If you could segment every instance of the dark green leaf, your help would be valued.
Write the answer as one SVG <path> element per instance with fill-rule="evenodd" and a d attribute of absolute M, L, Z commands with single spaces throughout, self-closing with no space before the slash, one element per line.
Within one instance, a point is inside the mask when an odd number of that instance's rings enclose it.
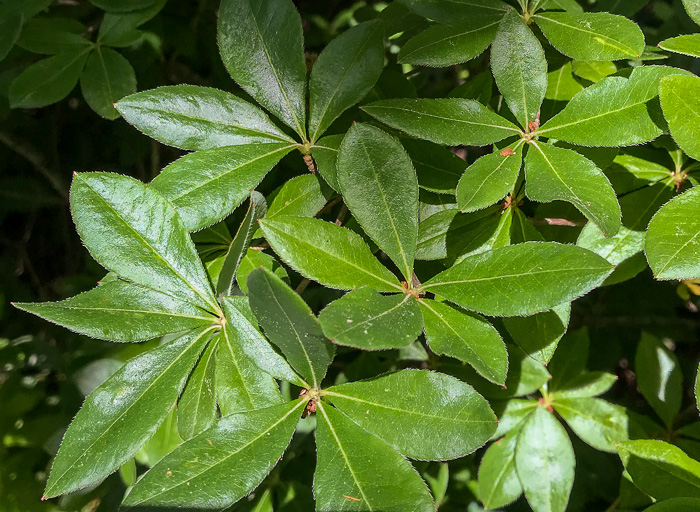
<path fill-rule="evenodd" d="M 399 0 L 400 3 L 408 7 L 413 11 L 426 18 L 440 23 L 449 24 L 461 24 L 466 20 L 475 18 L 480 19 L 494 18 L 499 19 L 504 15 L 509 6 L 500 0 L 456 0 L 448 2 L 431 0 Z"/>
<path fill-rule="evenodd" d="M 216 365 L 216 352 L 222 337 L 210 341 L 191 374 L 177 405 L 177 427 L 179 434 L 183 440 L 187 440 L 212 426 L 217 416 L 217 408 L 214 384 Z"/>
<path fill-rule="evenodd" d="M 120 47 L 130 46 L 140 41 L 143 35 L 141 31 L 135 29 L 152 18 L 165 6 L 167 0 L 157 0 L 149 6 L 143 9 L 121 13 L 113 12 L 106 12 L 99 27 L 98 38 L 98 43 L 109 46 Z"/>
<path fill-rule="evenodd" d="M 487 509 L 495 509 L 509 504 L 517 499 L 523 492 L 515 467 L 515 451 L 518 438 L 517 433 L 511 433 L 492 444 L 485 453 L 479 466 L 477 494 Z"/>
<path fill-rule="evenodd" d="M 46 54 L 53 54 L 79 51 L 93 44 L 81 35 L 86 31 L 86 27 L 76 19 L 53 17 L 51 18 L 35 18 L 28 21 L 22 28 L 22 34 L 17 42 L 18 46 L 35 53 Z"/>
<path fill-rule="evenodd" d="M 596 398 L 556 398 L 553 407 L 561 415 L 575 433 L 584 441 L 597 450 L 615 453 L 617 443 L 627 441 L 628 421 L 624 408 Z"/>
<path fill-rule="evenodd" d="M 91 3 L 103 10 L 117 12 L 125 12 L 143 9 L 149 7 L 158 0 L 90 0 Z"/>
<path fill-rule="evenodd" d="M 113 105 L 124 96 L 136 92 L 136 76 L 131 64 L 122 55 L 107 47 L 98 47 L 90 55 L 80 80 L 82 93 L 89 106 L 100 115 L 108 119 L 117 119 L 120 114 Z"/>
<path fill-rule="evenodd" d="M 0 62 L 4 59 L 13 47 L 15 43 L 18 39 L 22 30 L 23 22 L 23 17 L 21 13 L 14 12 L 12 13 L 7 13 L 3 12 L 0 21 Z"/>
<path fill-rule="evenodd" d="M 403 139 L 401 142 L 412 160 L 418 179 L 419 186 L 423 189 L 437 193 L 454 195 L 459 180 L 464 172 L 465 162 L 447 148 L 429 142 L 411 139 Z"/>
<path fill-rule="evenodd" d="M 336 162 L 339 148 L 344 136 L 342 133 L 338 135 L 331 135 L 324 137 L 315 143 L 311 148 L 312 155 L 316 163 L 318 171 L 323 178 L 328 184 L 332 188 L 337 191 L 340 189 L 337 180 L 337 173 Z"/>
<path fill-rule="evenodd" d="M 677 75 L 664 77 L 661 81 L 660 92 L 660 99 L 664 114 L 668 122 L 671 134 L 680 148 L 692 158 L 700 160 L 700 130 L 697 125 L 700 121 L 700 77 Z"/>
<path fill-rule="evenodd" d="M 680 411 L 683 392 L 682 387 L 682 375 L 677 356 L 667 348 L 659 339 L 647 333 L 643 332 L 637 348 L 635 359 L 635 368 L 637 379 L 637 384 L 644 397 L 669 429 Z"/>

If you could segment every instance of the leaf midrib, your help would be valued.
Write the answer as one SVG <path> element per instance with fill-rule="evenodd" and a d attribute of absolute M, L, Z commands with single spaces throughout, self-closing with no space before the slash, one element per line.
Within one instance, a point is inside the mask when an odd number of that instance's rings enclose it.
<path fill-rule="evenodd" d="M 374 316 L 368 318 L 338 333 L 334 335 L 334 338 L 337 338 L 372 321 L 374 321 L 388 314 L 389 314 L 403 306 L 412 295 L 406 294 L 403 300 L 402 300 L 397 304 L 389 309 L 382 312 Z"/>

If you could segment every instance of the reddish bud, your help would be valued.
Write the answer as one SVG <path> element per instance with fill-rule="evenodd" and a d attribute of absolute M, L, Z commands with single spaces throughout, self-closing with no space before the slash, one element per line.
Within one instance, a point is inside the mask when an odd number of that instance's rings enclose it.
<path fill-rule="evenodd" d="M 513 149 L 509 148 L 506 148 L 500 152 L 500 156 L 506 157 L 509 156 L 513 155 L 514 153 Z"/>

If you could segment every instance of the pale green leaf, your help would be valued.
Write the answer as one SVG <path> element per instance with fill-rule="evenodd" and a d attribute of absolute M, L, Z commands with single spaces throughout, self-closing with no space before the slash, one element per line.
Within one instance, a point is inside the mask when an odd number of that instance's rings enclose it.
<path fill-rule="evenodd" d="M 557 413 L 561 415 L 575 433 L 586 443 L 598 450 L 616 453 L 616 444 L 628 440 L 628 419 L 623 407 L 595 398 L 556 398 L 553 406 Z"/>
<path fill-rule="evenodd" d="M 515 467 L 515 451 L 518 438 L 517 433 L 511 433 L 492 444 L 484 454 L 479 467 L 478 477 L 477 494 L 486 508 L 495 509 L 509 504 L 517 499 L 523 492 Z"/>
<path fill-rule="evenodd" d="M 700 34 L 696 33 L 694 34 L 686 34 L 670 38 L 660 42 L 658 46 L 665 50 L 690 56 L 700 58 Z"/>
<path fill-rule="evenodd" d="M 572 378 L 566 380 L 564 384 L 554 390 L 551 394 L 555 395 L 557 399 L 562 398 L 576 398 L 593 397 L 604 393 L 610 389 L 618 380 L 617 376 L 609 373 L 596 371 L 586 372 Z"/>
<path fill-rule="evenodd" d="M 674 498 L 672 499 L 660 502 L 644 510 L 644 512 L 695 512 L 700 509 L 700 498 Z M 700 16 L 700 9 L 698 13 Z"/>
<path fill-rule="evenodd" d="M 327 202 L 328 189 L 317 175 L 308 173 L 288 180 L 279 188 L 268 197 L 269 205 L 267 212 L 267 218 L 279 215 L 313 217 L 320 211 Z"/>
<path fill-rule="evenodd" d="M 682 0 L 684 6 L 689 16 L 700 26 L 700 0 Z"/>
<path fill-rule="evenodd" d="M 661 340 L 650 334 L 643 332 L 637 348 L 635 359 L 635 369 L 638 387 L 647 401 L 669 429 L 672 425 L 680 410 L 683 393 L 682 375 L 679 362 L 675 354 L 664 345 Z"/>
<path fill-rule="evenodd" d="M 574 77 L 572 63 L 568 62 L 560 68 L 554 71 L 548 72 L 547 89 L 544 95 L 546 99 L 557 101 L 569 101 L 584 88 Z"/>
<path fill-rule="evenodd" d="M 241 260 L 236 275 L 236 279 L 239 287 L 243 293 L 248 294 L 247 279 L 248 275 L 256 268 L 262 267 L 266 268 L 274 273 L 284 281 L 289 283 L 289 278 L 286 270 L 274 257 L 259 250 L 249 248 Z"/>
<path fill-rule="evenodd" d="M 611 61 L 602 61 L 574 60 L 572 63 L 572 71 L 577 76 L 595 83 L 608 76 L 615 74 L 617 71 L 617 67 L 615 63 Z"/>
<path fill-rule="evenodd" d="M 546 365 L 551 359 L 560 340 L 567 330 L 569 323 L 571 308 L 570 304 L 566 303 L 547 311 L 530 316 L 504 318 L 503 323 L 513 339 L 529 356 Z"/>
<path fill-rule="evenodd" d="M 696 160 L 700 160 L 700 76 L 666 76 L 661 80 L 660 91 L 660 98 L 663 111 L 668 123 L 671 134 L 681 149 L 692 158 Z"/>

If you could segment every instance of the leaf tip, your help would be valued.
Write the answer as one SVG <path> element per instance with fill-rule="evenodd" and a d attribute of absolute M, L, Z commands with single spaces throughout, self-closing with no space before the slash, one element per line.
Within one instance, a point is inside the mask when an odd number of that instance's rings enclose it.
<path fill-rule="evenodd" d="M 41 501 L 46 501 L 47 499 L 47 497 L 46 496 L 42 496 L 40 500 Z"/>

